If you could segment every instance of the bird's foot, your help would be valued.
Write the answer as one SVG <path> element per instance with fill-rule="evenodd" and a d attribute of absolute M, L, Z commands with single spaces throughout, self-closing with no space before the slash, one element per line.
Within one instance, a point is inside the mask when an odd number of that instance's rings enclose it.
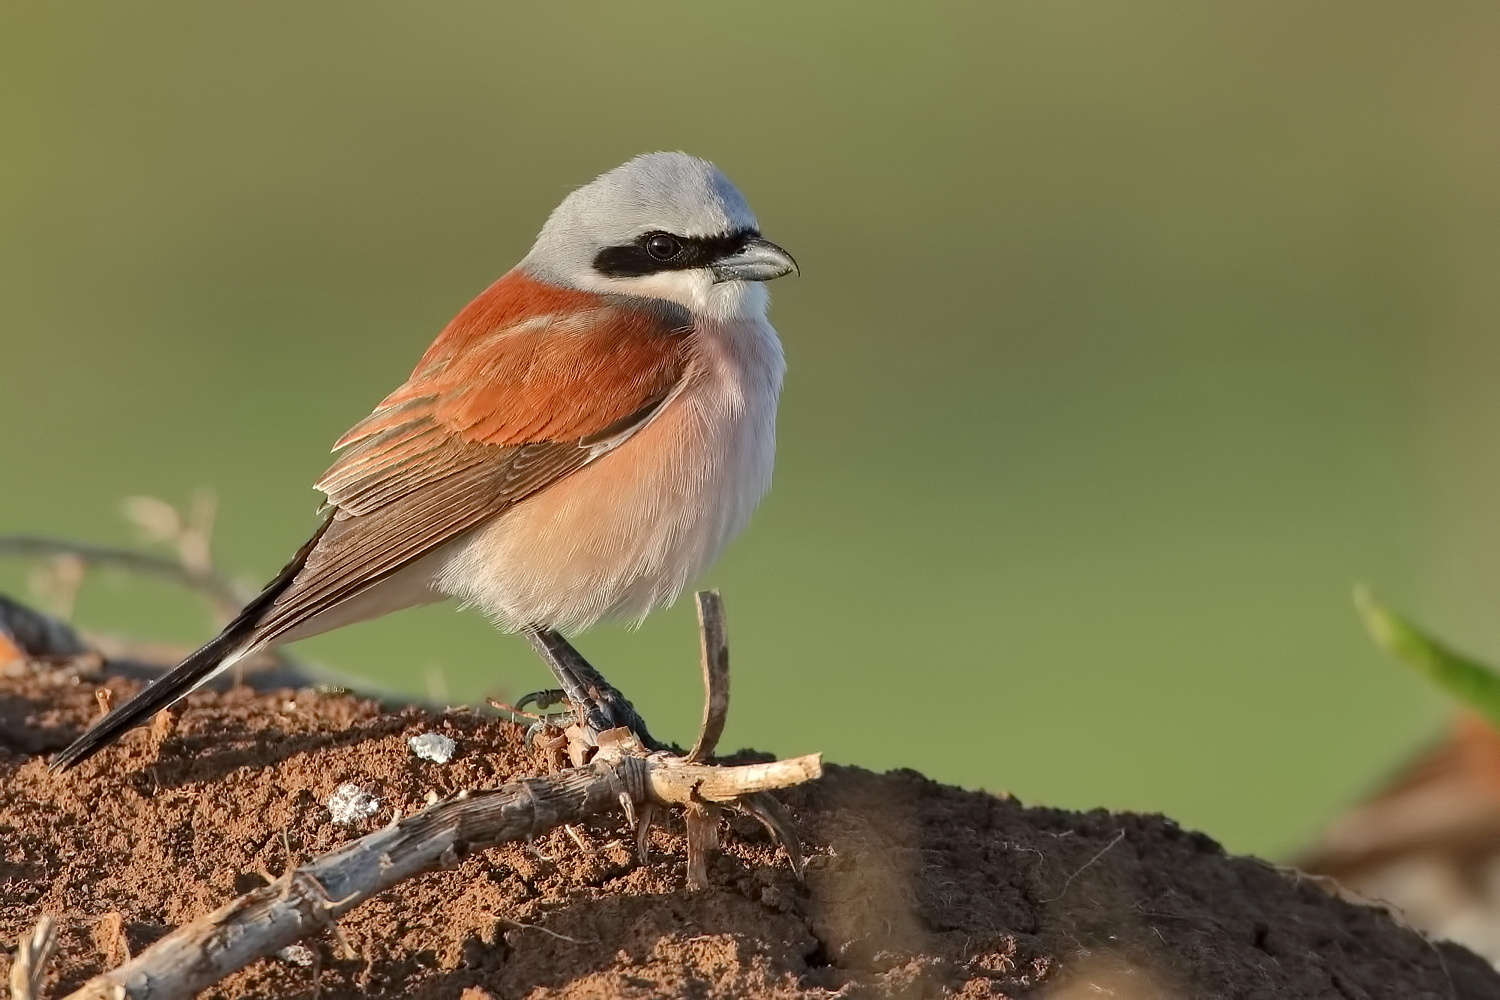
<path fill-rule="evenodd" d="M 630 702 L 560 634 L 551 629 L 533 628 L 526 632 L 537 652 L 545 659 L 561 687 L 525 696 L 518 705 L 519 710 L 531 703 L 542 709 L 566 702 L 572 708 L 572 724 L 568 726 L 570 756 L 579 767 L 591 759 L 598 745 L 601 734 L 618 729 L 628 730 L 649 750 L 663 749 L 664 745 L 653 739 L 641 717 Z M 562 720 L 554 716 L 537 716 L 531 717 L 552 727 Z"/>
<path fill-rule="evenodd" d="M 799 878 L 803 867 L 802 847 L 788 813 L 770 793 L 772 789 L 788 787 L 816 777 L 822 772 L 818 756 L 732 767 L 713 763 L 714 750 L 728 718 L 728 650 L 722 607 L 715 591 L 697 594 L 701 645 L 701 663 L 706 692 L 703 721 L 693 748 L 684 755 L 653 740 L 630 703 L 556 632 L 536 627 L 526 633 L 553 671 L 562 687 L 527 695 L 512 706 L 490 701 L 514 722 L 527 726 L 527 744 L 547 750 L 559 766 L 569 759 L 576 768 L 591 763 L 612 767 L 627 758 L 645 759 L 650 769 L 648 795 L 634 798 L 622 792 L 620 800 L 630 826 L 634 828 L 639 856 L 644 864 L 651 830 L 665 808 L 682 808 L 687 832 L 688 879 L 695 886 L 708 885 L 708 861 L 718 848 L 720 827 L 727 809 L 756 819 L 782 847 Z M 566 702 L 572 711 L 547 714 L 546 709 Z"/>
<path fill-rule="evenodd" d="M 643 721 L 630 704 L 612 686 L 609 691 L 613 698 L 602 698 L 581 704 L 570 700 L 562 689 L 550 689 L 529 693 L 510 705 L 492 698 L 487 701 L 511 722 L 524 728 L 523 744 L 529 749 L 541 749 L 560 767 L 570 762 L 574 766 L 582 766 L 594 758 L 606 733 L 617 739 L 624 734 L 632 737 L 646 751 L 662 750 L 663 746 L 650 737 Z M 551 712 L 547 710 L 560 705 L 567 706 L 566 710 Z M 621 725 L 609 724 L 622 717 L 626 721 Z"/>
<path fill-rule="evenodd" d="M 547 689 L 529 693 L 511 704 L 488 697 L 487 702 L 513 724 L 524 727 L 524 744 L 528 750 L 536 746 L 551 752 L 565 745 L 566 741 L 558 742 L 559 735 L 576 720 L 574 711 L 548 712 L 547 709 L 566 702 L 565 693 L 559 689 Z M 537 711 L 528 711 L 528 706 L 534 706 Z"/>

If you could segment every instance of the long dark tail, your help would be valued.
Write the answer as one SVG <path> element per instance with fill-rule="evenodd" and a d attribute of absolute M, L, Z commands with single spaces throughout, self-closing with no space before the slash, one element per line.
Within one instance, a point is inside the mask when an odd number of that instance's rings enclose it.
<path fill-rule="evenodd" d="M 208 680 L 229 660 L 254 642 L 257 626 L 279 597 L 292 583 L 330 523 L 326 522 L 271 582 L 213 639 L 95 723 L 71 744 L 52 759 L 50 766 L 53 771 L 65 770 L 87 759 L 160 711 L 171 706 Z"/>

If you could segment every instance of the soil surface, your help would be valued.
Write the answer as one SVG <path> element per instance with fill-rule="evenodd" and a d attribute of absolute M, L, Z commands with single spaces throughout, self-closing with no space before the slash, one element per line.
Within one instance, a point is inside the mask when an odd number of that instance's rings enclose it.
<path fill-rule="evenodd" d="M 938 785 L 914 773 L 832 767 L 823 781 L 783 795 L 808 844 L 810 859 L 804 884 L 753 822 L 730 823 L 707 891 L 687 888 L 680 824 L 653 834 L 649 864 L 635 860 L 622 816 L 582 830 L 586 851 L 564 832 L 470 857 L 455 869 L 424 875 L 355 910 L 300 957 L 263 959 L 204 995 L 222 997 L 494 997 L 849 997 L 1390 998 L 1399 1000 L 1500 998 L 1500 975 L 1457 946 L 1430 943 L 1377 910 L 1334 899 L 1306 877 L 1253 859 L 1226 856 L 1214 842 L 1159 817 L 1027 808 L 1015 800 Z M 99 711 L 94 692 L 101 683 L 121 699 L 139 682 L 14 665 L 0 672 L 0 938 L 13 943 L 45 912 L 58 917 L 62 935 L 45 994 L 56 997 L 227 900 L 438 796 L 546 772 L 549 765 L 524 747 L 518 727 L 474 711 L 385 710 L 366 698 L 314 690 L 202 692 L 190 698 L 171 727 L 139 731 L 69 774 L 49 774 L 42 756 L 61 748 Z M 379 810 L 349 826 L 333 823 L 326 803 L 348 781 L 378 797 Z M 446 734 L 459 748 L 447 765 L 416 758 L 406 740 L 425 731 Z"/>

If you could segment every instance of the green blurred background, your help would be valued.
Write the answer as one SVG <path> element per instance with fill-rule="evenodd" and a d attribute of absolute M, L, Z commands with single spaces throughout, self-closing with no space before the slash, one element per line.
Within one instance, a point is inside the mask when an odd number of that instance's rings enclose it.
<path fill-rule="evenodd" d="M 199 486 L 219 494 L 218 559 L 252 581 L 271 575 L 315 524 L 314 481 L 332 441 L 402 378 L 446 318 L 518 258 L 563 193 L 640 150 L 682 148 L 716 160 L 747 193 L 767 233 L 797 254 L 804 276 L 776 283 L 773 315 L 790 358 L 776 487 L 749 530 L 705 581 L 725 591 L 737 671 L 729 742 L 926 774 L 1054 805 L 1162 810 L 1242 851 L 1286 852 L 1431 734 L 1445 706 L 1365 640 L 1349 603 L 1358 579 L 1475 652 L 1500 654 L 1496 364 L 1500 361 L 1500 8 L 1492 3 L 703 4 L 4 3 L 0 26 L 0 529 L 132 542 L 119 502 L 136 493 L 182 502 Z M 537 688 L 548 678 L 521 641 L 495 635 L 479 616 L 439 606 L 304 643 L 300 654 L 420 694 L 441 682 L 455 701 Z M 692 612 L 686 602 L 635 632 L 603 627 L 580 642 L 667 736 L 689 740 L 700 708 Z M 104 574 L 84 594 L 85 625 L 185 641 L 205 637 L 203 607 L 171 589 Z M 25 592 L 25 566 L 0 563 L 0 591 Z"/>

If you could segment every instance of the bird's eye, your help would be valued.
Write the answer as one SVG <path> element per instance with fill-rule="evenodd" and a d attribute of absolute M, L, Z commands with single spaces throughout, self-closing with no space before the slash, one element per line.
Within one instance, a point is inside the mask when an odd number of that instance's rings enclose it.
<path fill-rule="evenodd" d="M 661 261 L 667 261 L 676 256 L 681 250 L 681 244 L 676 238 L 668 234 L 658 233 L 649 237 L 645 244 L 646 251 L 654 258 Z"/>

